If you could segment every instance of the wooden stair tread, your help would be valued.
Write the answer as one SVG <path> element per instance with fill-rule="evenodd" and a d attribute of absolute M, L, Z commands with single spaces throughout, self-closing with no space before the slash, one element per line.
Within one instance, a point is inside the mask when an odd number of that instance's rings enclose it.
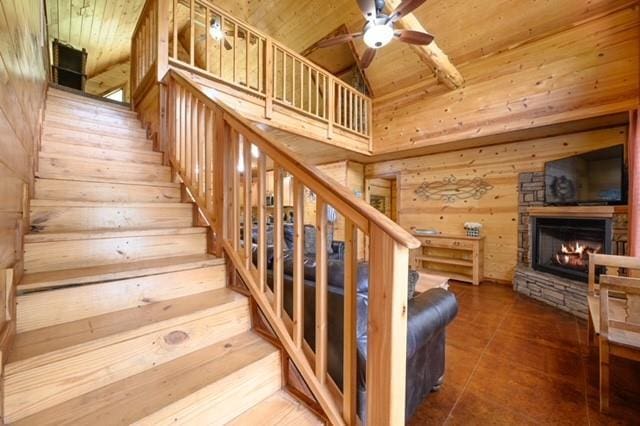
<path fill-rule="evenodd" d="M 171 188 L 180 188 L 181 183 L 177 183 L 168 181 L 136 181 L 112 179 L 108 179 L 91 177 L 76 177 L 70 176 L 65 178 L 49 177 L 37 177 L 38 179 L 47 180 L 51 180 L 71 182 L 78 182 L 99 183 L 119 185 L 148 186 L 153 186 Z"/>
<path fill-rule="evenodd" d="M 51 102 L 46 110 L 46 116 L 55 120 L 61 119 L 63 123 L 68 120 L 73 120 L 79 123 L 86 123 L 89 125 L 95 124 L 112 126 L 121 129 L 125 129 L 144 130 L 140 121 L 133 117 L 124 117 L 119 118 L 113 115 L 97 115 L 89 113 L 85 113 L 81 108 L 75 108 L 73 109 L 61 107 Z"/>
<path fill-rule="evenodd" d="M 324 423 L 318 417 L 292 396 L 284 390 L 280 390 L 251 408 L 227 424 L 227 426 L 253 426 L 259 424 L 262 426 L 292 426 L 323 425 Z"/>
<path fill-rule="evenodd" d="M 135 207 L 146 208 L 171 208 L 182 209 L 188 207 L 192 207 L 192 203 L 174 202 L 107 202 L 85 201 L 64 200 L 32 199 L 29 204 L 33 207 L 64 207 L 93 208 L 114 207 L 131 208 Z"/>
<path fill-rule="evenodd" d="M 72 155 L 78 157 L 108 161 L 132 162 L 143 164 L 162 165 L 162 153 L 153 151 L 150 145 L 149 149 L 138 149 L 134 147 L 118 146 L 108 147 L 104 147 L 92 145 L 70 143 L 66 141 L 47 140 L 42 145 L 42 152 L 50 154 L 65 155 Z"/>
<path fill-rule="evenodd" d="M 138 329 L 148 325 L 234 302 L 242 301 L 246 298 L 226 288 L 222 288 L 183 297 L 161 301 L 61 324 L 51 326 L 17 334 L 6 367 L 7 374 L 17 369 L 17 363 L 34 358 L 117 334 Z"/>
<path fill-rule="evenodd" d="M 29 291 L 62 286 L 93 283 L 145 276 L 177 271 L 224 264 L 224 260 L 208 254 L 203 255 L 183 256 L 145 260 L 136 262 L 111 264 L 58 271 L 25 274 L 17 288 L 19 292 Z"/>
<path fill-rule="evenodd" d="M 95 106 L 99 108 L 125 114 L 133 117 L 137 117 L 137 114 L 128 107 L 123 105 L 118 105 L 112 102 L 99 100 L 83 96 L 80 94 L 73 93 L 55 88 L 49 86 L 48 91 L 48 102 L 73 102 L 88 105 Z"/>
<path fill-rule="evenodd" d="M 206 234 L 207 227 L 185 227 L 183 228 L 165 228 L 117 231 L 82 231 L 58 233 L 37 233 L 25 235 L 25 243 L 35 243 L 61 241 L 68 241 L 102 239 L 117 238 L 136 237 L 168 235 Z"/>
<path fill-rule="evenodd" d="M 205 393 L 206 387 L 246 370 L 253 364 L 278 358 L 277 350 L 254 333 L 249 331 L 232 337 L 228 339 L 109 385 L 40 412 L 17 423 L 42 425 L 57 424 L 91 425 L 102 424 L 106 421 L 111 424 L 129 424 L 148 416 L 171 404 L 188 398 L 195 393 Z M 223 392 L 219 397 L 224 402 L 225 396 Z M 274 363 L 262 362 L 266 367 Z M 220 418 L 216 417 L 211 418 L 209 423 Z M 274 378 L 273 382 L 277 384 L 279 378 Z M 242 389 L 244 393 L 253 389 Z M 280 374 L 277 368 L 275 374 Z"/>
<path fill-rule="evenodd" d="M 140 324 L 141 314 L 148 311 L 144 308 L 136 310 L 129 318 L 124 318 L 123 312 L 110 313 L 111 321 L 117 321 L 119 327 L 125 330 L 96 339 L 95 319 L 86 321 L 84 336 L 88 336 L 90 340 L 61 348 L 6 365 L 4 385 L 4 420 L 10 423 L 127 378 L 250 330 L 251 324 L 247 297 L 223 288 L 231 299 L 220 303 L 220 297 L 202 294 L 189 297 L 190 303 L 186 304 L 167 301 L 155 306 L 158 315 Z M 162 316 L 173 315 L 167 311 L 180 311 L 181 315 L 159 320 Z M 194 309 L 194 304 L 202 307 Z M 64 328 L 68 330 L 69 323 Z"/>
<path fill-rule="evenodd" d="M 40 199 L 57 200 L 84 201 L 115 202 L 166 202 L 170 201 L 181 202 L 180 188 L 179 184 L 168 182 L 160 182 L 155 186 L 144 182 L 138 183 L 104 182 L 84 181 L 60 179 L 35 178 L 35 197 Z"/>

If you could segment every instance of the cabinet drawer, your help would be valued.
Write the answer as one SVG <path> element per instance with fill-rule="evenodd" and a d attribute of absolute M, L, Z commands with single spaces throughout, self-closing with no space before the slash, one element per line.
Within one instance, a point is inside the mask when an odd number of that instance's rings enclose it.
<path fill-rule="evenodd" d="M 420 240 L 424 246 L 429 247 L 435 247 L 444 248 L 473 250 L 474 241 L 468 240 L 463 240 L 444 238 L 437 238 L 421 237 Z"/>

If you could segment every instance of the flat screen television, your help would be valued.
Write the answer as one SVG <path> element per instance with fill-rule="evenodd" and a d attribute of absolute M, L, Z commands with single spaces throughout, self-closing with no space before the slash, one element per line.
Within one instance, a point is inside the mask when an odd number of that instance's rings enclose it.
<path fill-rule="evenodd" d="M 624 145 L 618 145 L 611 147 L 590 152 L 545 163 L 545 204 L 550 205 L 613 205 L 626 203 L 626 178 L 624 160 Z"/>

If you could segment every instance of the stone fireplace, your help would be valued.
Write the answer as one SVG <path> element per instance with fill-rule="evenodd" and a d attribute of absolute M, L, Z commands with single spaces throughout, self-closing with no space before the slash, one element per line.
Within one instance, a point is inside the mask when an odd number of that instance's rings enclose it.
<path fill-rule="evenodd" d="M 544 177 L 542 173 L 522 173 L 520 177 L 518 261 L 514 279 L 514 290 L 533 298 L 583 318 L 587 318 L 588 312 L 587 303 L 588 253 L 593 252 L 609 254 L 626 254 L 627 238 L 627 222 L 626 207 L 599 206 L 563 207 L 543 207 L 544 187 Z"/>

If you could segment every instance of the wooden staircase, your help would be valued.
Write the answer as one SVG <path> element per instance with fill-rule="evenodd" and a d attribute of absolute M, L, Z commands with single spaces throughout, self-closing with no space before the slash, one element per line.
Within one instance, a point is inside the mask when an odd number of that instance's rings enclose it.
<path fill-rule="evenodd" d="M 233 424 L 319 424 L 319 420 L 283 390 L 280 351 L 252 331 L 248 298 L 227 288 L 224 261 L 207 254 L 207 229 L 194 226 L 194 207 L 181 201 L 180 185 L 172 182 L 171 169 L 162 165 L 162 155 L 154 151 L 134 113 L 122 107 L 50 88 L 48 95 L 39 168 L 30 214 L 31 232 L 24 239 L 25 276 L 17 288 L 17 337 L 4 369 L 4 423 L 19 424 Z"/>

